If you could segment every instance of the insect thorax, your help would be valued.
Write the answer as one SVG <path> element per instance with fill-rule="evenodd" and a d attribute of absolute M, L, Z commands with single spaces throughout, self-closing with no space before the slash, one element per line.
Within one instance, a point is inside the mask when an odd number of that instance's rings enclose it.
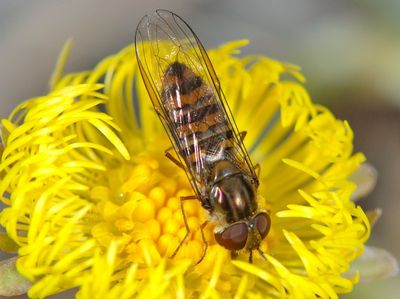
<path fill-rule="evenodd" d="M 218 213 L 224 215 L 227 224 L 242 220 L 245 220 L 252 216 L 257 210 L 256 189 L 249 178 L 232 163 L 226 160 L 222 160 L 217 162 L 216 162 L 211 172 L 211 176 L 212 182 L 209 196 L 212 209 L 211 213 Z"/>

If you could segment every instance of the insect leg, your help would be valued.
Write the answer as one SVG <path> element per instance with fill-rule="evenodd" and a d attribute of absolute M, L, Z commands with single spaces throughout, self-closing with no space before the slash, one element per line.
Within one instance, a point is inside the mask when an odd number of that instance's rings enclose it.
<path fill-rule="evenodd" d="M 253 261 L 253 251 L 251 250 L 249 250 L 249 263 L 252 263 Z"/>
<path fill-rule="evenodd" d="M 164 153 L 166 157 L 179 167 L 184 170 L 185 170 L 185 168 L 183 164 L 170 153 L 170 152 L 172 149 L 172 147 L 171 147 L 167 149 L 166 149 Z"/>
<path fill-rule="evenodd" d="M 158 107 L 154 107 L 155 112 L 156 112 L 160 119 L 161 118 L 163 121 L 167 121 L 164 115 L 160 110 Z"/>
<path fill-rule="evenodd" d="M 196 264 L 196 265 L 200 263 L 204 258 L 207 251 L 208 245 L 207 240 L 206 240 L 204 235 L 204 231 L 203 231 L 208 222 L 209 221 L 205 221 L 200 227 L 201 232 L 201 236 L 203 241 L 204 246 L 203 250 L 202 255 L 199 260 Z"/>
<path fill-rule="evenodd" d="M 257 177 L 259 178 L 260 176 L 261 168 L 259 163 L 257 163 L 254 167 L 254 169 L 256 172 Z"/>
<path fill-rule="evenodd" d="M 236 259 L 238 256 L 238 252 L 233 250 L 233 251 L 230 252 L 231 258 L 232 259 Z"/>
<path fill-rule="evenodd" d="M 183 196 L 182 195 L 181 200 L 192 200 L 197 199 L 199 198 L 195 195 L 192 195 L 188 196 Z"/>
<path fill-rule="evenodd" d="M 190 229 L 188 225 L 187 220 L 184 209 L 184 205 L 183 204 L 185 200 L 192 200 L 197 199 L 197 196 L 193 195 L 189 196 L 184 196 L 180 198 L 180 202 L 181 210 L 184 222 L 185 227 L 186 229 L 186 233 L 184 237 L 181 241 L 178 246 L 170 257 L 170 258 L 174 258 L 177 253 L 186 240 L 190 233 Z"/>
<path fill-rule="evenodd" d="M 263 259 L 264 260 L 266 261 L 267 260 L 263 252 L 260 248 L 257 248 L 257 252 L 258 251 L 260 255 Z"/>
<path fill-rule="evenodd" d="M 243 132 L 239 132 L 240 141 L 243 142 L 247 134 L 247 131 L 241 131 Z"/>

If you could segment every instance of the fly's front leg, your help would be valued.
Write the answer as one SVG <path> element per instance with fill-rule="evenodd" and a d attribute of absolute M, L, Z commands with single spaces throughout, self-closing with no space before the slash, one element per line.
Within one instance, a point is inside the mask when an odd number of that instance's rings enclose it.
<path fill-rule="evenodd" d="M 233 251 L 230 252 L 231 258 L 233 260 L 237 258 L 239 254 L 238 253 L 238 252 L 233 250 Z"/>

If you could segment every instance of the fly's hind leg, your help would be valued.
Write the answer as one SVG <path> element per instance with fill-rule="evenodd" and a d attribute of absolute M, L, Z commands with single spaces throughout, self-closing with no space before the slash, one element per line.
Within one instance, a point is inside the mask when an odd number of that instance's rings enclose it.
<path fill-rule="evenodd" d="M 259 163 L 257 163 L 254 167 L 254 169 L 258 178 L 260 177 L 261 168 Z M 239 132 L 239 137 L 241 142 L 243 142 L 247 134 L 247 131 L 241 131 L 243 132 Z"/>
<path fill-rule="evenodd" d="M 185 170 L 185 166 L 176 158 L 171 154 L 171 150 L 174 148 L 170 147 L 167 149 L 166 149 L 164 153 L 166 157 L 176 165 L 182 169 Z"/>
<path fill-rule="evenodd" d="M 241 142 L 243 142 L 247 134 L 247 131 L 241 131 L 243 132 L 239 132 L 239 137 Z"/>
<path fill-rule="evenodd" d="M 258 178 L 260 178 L 261 168 L 260 164 L 258 162 L 254 167 L 254 169 Z"/>
<path fill-rule="evenodd" d="M 168 148 L 164 151 L 165 156 L 175 164 L 182 169 L 185 170 L 185 168 L 181 162 L 171 154 L 171 150 L 174 148 L 172 146 Z M 155 107 L 155 110 L 157 114 L 162 120 L 166 121 L 165 117 L 161 112 L 159 109 L 160 108 Z"/>

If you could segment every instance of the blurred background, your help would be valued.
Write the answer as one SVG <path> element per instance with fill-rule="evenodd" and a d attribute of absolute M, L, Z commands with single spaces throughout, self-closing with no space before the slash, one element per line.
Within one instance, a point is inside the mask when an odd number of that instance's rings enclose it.
<path fill-rule="evenodd" d="M 366 209 L 381 207 L 385 213 L 375 227 L 369 244 L 386 248 L 399 260 L 400 252 L 399 228 L 400 176 L 400 0 L 337 0 L 333 1 L 309 0 L 187 0 L 144 1 L 134 0 L 80 0 L 60 1 L 49 0 L 35 1 L 14 0 L 0 2 L 0 117 L 6 117 L 17 104 L 25 99 L 47 93 L 47 83 L 60 50 L 66 40 L 71 36 L 74 40 L 74 46 L 65 71 L 77 71 L 91 68 L 102 58 L 119 50 L 132 42 L 136 25 L 143 15 L 157 8 L 165 8 L 176 12 L 189 22 L 206 47 L 214 47 L 229 40 L 247 38 L 251 44 L 243 50 L 244 54 L 260 53 L 276 59 L 300 65 L 307 79 L 306 86 L 314 101 L 329 106 L 339 118 L 348 120 L 355 133 L 355 150 L 364 152 L 369 160 L 377 169 L 379 177 L 375 190 L 360 203 Z M 400 277 L 357 286 L 352 294 L 342 298 L 399 298 Z"/>

